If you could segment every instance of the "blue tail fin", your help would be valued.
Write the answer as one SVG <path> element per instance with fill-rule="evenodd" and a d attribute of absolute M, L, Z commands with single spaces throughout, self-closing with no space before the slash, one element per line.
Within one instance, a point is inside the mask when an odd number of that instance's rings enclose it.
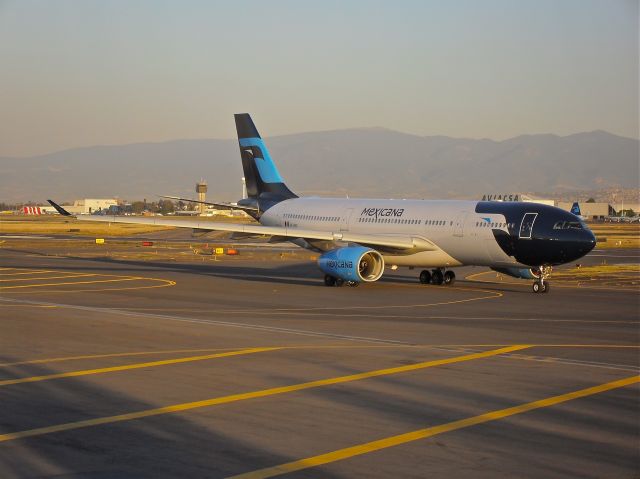
<path fill-rule="evenodd" d="M 570 212 L 575 215 L 577 216 L 581 216 L 581 212 L 580 210 L 579 203 L 578 202 L 574 202 L 571 208 Z"/>
<path fill-rule="evenodd" d="M 266 146 L 248 113 L 234 114 L 247 191 L 248 197 L 258 200 L 262 199 L 276 202 L 297 197 L 285 184 L 275 164 L 272 159 Z"/>

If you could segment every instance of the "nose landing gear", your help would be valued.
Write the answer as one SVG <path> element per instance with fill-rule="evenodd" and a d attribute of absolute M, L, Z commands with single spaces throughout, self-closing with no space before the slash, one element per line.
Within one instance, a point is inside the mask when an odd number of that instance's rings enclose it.
<path fill-rule="evenodd" d="M 548 279 L 552 272 L 552 266 L 541 266 L 538 270 L 538 279 L 535 280 L 532 286 L 532 291 L 535 293 L 548 293 L 550 288 L 549 282 L 544 281 Z"/>

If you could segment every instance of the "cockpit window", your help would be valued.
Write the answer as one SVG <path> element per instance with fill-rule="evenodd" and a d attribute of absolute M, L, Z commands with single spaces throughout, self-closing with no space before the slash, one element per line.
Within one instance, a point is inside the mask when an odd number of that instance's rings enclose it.
<path fill-rule="evenodd" d="M 569 221 L 559 221 L 554 224 L 553 229 L 583 229 L 583 226 L 581 222 Z"/>

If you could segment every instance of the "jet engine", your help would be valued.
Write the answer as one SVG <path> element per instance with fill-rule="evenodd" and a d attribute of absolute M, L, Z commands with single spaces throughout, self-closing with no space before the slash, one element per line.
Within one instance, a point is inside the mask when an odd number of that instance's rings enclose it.
<path fill-rule="evenodd" d="M 350 246 L 331 250 L 321 255 L 318 260 L 318 265 L 321 270 L 328 275 L 341 279 L 348 282 L 373 282 L 378 280 L 382 275 L 384 271 L 384 260 L 381 254 L 377 251 L 369 248 L 357 246 Z"/>
<path fill-rule="evenodd" d="M 541 276 L 538 271 L 531 268 L 490 268 L 493 270 L 500 273 L 513 277 L 521 279 L 537 279 Z"/>

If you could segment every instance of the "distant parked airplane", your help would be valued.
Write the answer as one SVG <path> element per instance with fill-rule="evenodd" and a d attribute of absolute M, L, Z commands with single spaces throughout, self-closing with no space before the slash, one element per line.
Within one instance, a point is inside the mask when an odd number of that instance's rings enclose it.
<path fill-rule="evenodd" d="M 234 115 L 248 196 L 236 205 L 211 203 L 216 206 L 243 210 L 259 222 L 254 225 L 174 220 L 166 218 L 119 216 L 79 216 L 77 220 L 162 225 L 272 236 L 272 241 L 288 241 L 321 254 L 318 261 L 326 286 L 357 285 L 361 282 L 374 282 L 381 278 L 386 266 L 395 269 L 400 266 L 426 268 L 419 275 L 420 283 L 451 285 L 455 280 L 454 267 L 465 265 L 485 266 L 513 277 L 534 279 L 533 292 L 549 292 L 548 278 L 554 266 L 573 261 L 587 254 L 597 244 L 594 235 L 584 223 L 573 214 L 558 208 L 529 202 L 460 201 L 456 200 L 402 200 L 299 197 L 286 186 L 250 116 L 246 113 Z M 63 208 L 48 200 L 62 215 L 70 215 Z"/>
<path fill-rule="evenodd" d="M 571 208 L 571 213 L 578 217 L 581 220 L 585 221 L 587 218 L 581 215 L 581 211 L 578 202 L 574 202 Z"/>

